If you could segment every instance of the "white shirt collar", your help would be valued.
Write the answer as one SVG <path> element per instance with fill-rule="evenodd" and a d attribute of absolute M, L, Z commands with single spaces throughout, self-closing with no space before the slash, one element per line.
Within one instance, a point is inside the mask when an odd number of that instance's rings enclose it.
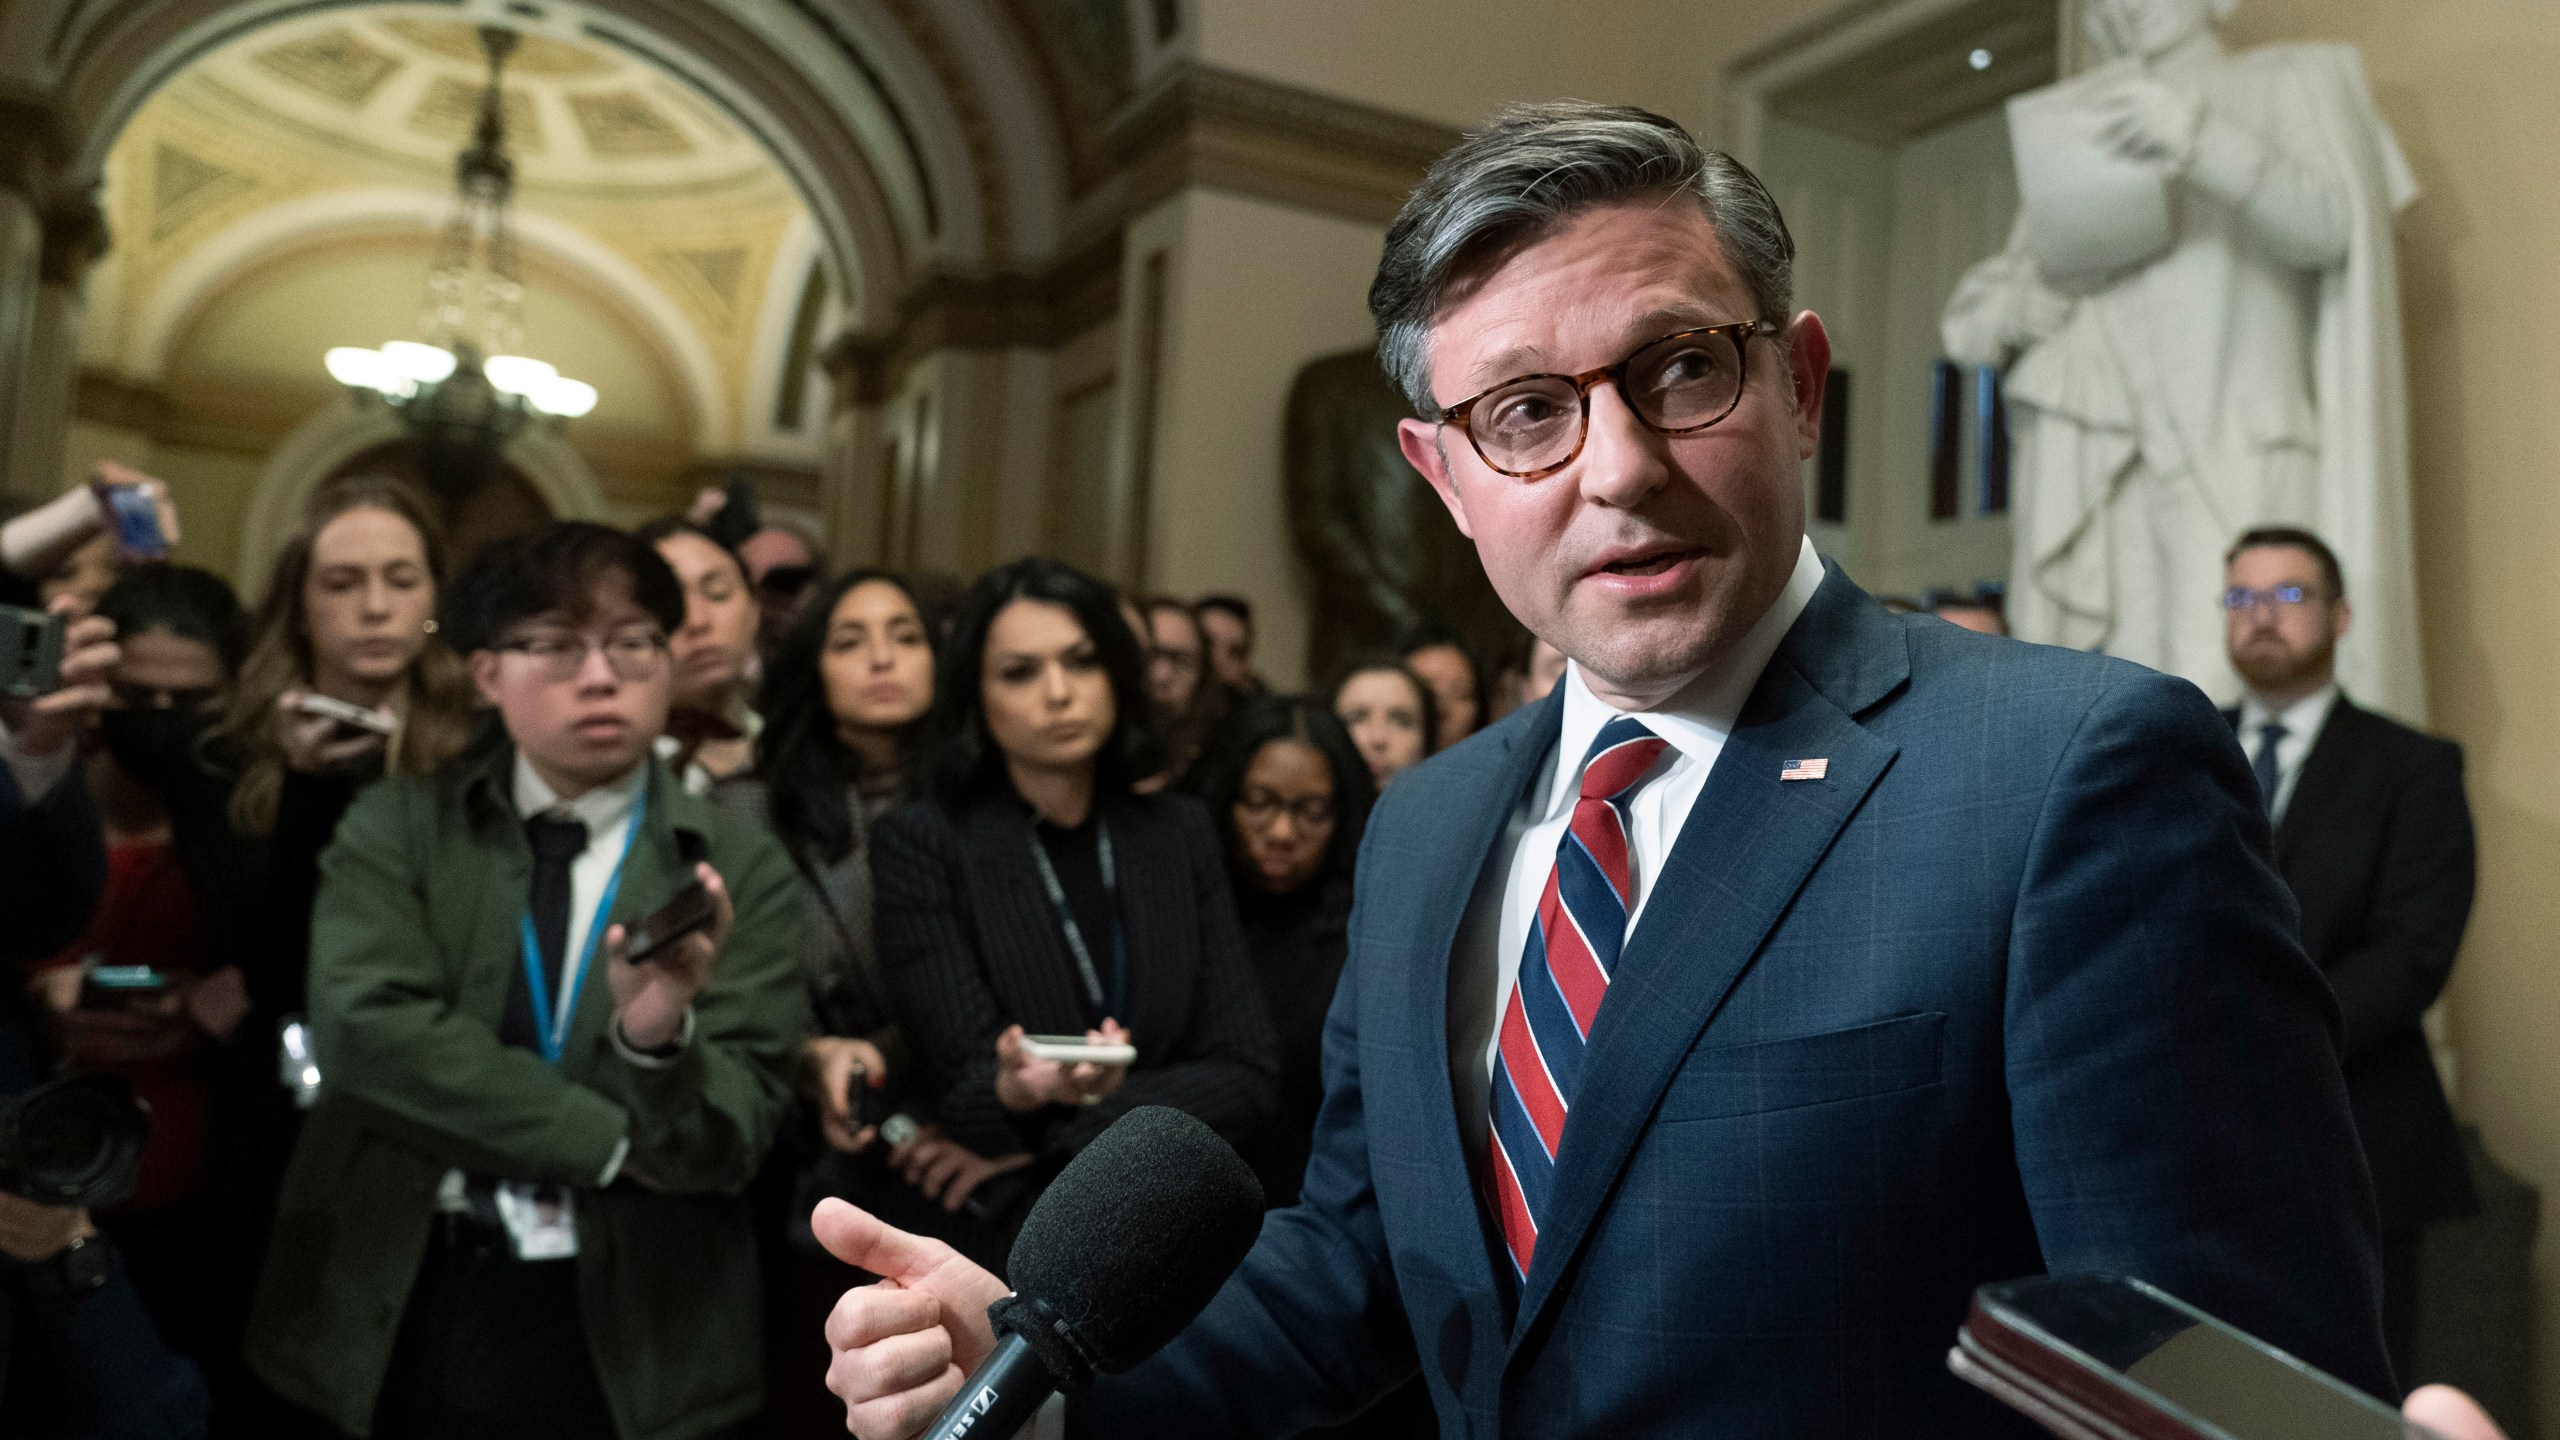
<path fill-rule="evenodd" d="M 2340 694 L 2338 685 L 2334 681 L 2278 712 L 2272 711 L 2253 695 L 2245 696 L 2241 707 L 2239 729 L 2244 734 L 2254 736 L 2260 728 L 2271 722 L 2284 726 L 2288 738 L 2313 739 L 2324 725 Z"/>
<path fill-rule="evenodd" d="M 548 813 L 585 823 L 591 841 L 606 834 L 629 814 L 647 781 L 649 765 L 645 759 L 621 778 L 596 787 L 572 800 L 564 801 L 535 771 L 521 751 L 514 756 L 513 797 L 519 816 L 528 819 Z"/>
<path fill-rule="evenodd" d="M 1775 651 L 1822 584 L 1826 571 L 1809 537 L 1801 539 L 1796 565 L 1780 595 L 1723 661 L 1700 674 L 1657 707 L 1637 713 L 1653 731 L 1685 756 L 1714 760 Z M 1562 683 L 1564 694 L 1557 769 L 1545 809 L 1550 814 L 1576 790 L 1582 758 L 1602 727 L 1623 713 L 1592 695 L 1576 662 L 1569 662 Z"/>

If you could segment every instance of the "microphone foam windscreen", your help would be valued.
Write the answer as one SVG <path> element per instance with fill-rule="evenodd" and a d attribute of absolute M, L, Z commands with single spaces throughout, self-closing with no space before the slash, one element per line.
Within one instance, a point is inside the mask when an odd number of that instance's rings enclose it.
<path fill-rule="evenodd" d="M 1019 1297 L 1046 1304 L 1102 1372 L 1125 1371 L 1161 1347 L 1200 1313 L 1252 1246 L 1260 1229 L 1264 1199 L 1258 1179 L 1227 1143 L 1197 1118 L 1166 1106 L 1141 1106 L 1119 1118 L 1068 1164 L 1031 1210 L 1010 1252 L 1008 1277 Z"/>

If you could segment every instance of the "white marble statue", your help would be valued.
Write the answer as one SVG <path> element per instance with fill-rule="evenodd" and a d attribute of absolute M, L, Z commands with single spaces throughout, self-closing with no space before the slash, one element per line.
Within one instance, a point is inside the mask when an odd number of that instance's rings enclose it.
<path fill-rule="evenodd" d="M 2358 52 L 2344 45 L 2286 44 L 2226 53 L 2210 28 L 2237 0 L 2085 0 L 2089 38 L 2104 65 L 2011 106 L 2023 205 L 2008 247 L 1963 278 L 1942 320 L 1948 353 L 1968 363 L 2014 363 L 2007 377 L 2016 543 L 2008 613 L 2020 637 L 2118 654 L 2192 679 L 2221 701 L 2235 694 L 2217 605 L 2224 549 L 2251 525 L 2294 524 L 2319 532 L 2340 555 L 2357 621 L 2339 650 L 2339 677 L 2355 697 L 2417 723 L 2424 719 L 2410 524 L 2405 388 L 2392 219 L 2417 193 L 2405 160 L 2372 101 Z"/>

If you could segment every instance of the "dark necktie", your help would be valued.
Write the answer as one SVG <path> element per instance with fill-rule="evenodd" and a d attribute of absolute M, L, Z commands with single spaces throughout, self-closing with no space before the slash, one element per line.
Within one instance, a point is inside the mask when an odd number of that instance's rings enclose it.
<path fill-rule="evenodd" d="M 2254 762 L 2255 776 L 2263 804 L 2271 817 L 2274 813 L 2276 796 L 2280 783 L 2279 752 L 2281 743 L 2290 732 L 2279 722 L 2270 721 L 2261 726 L 2261 746 Z"/>
<path fill-rule="evenodd" d="M 541 1049 L 537 1012 L 546 1020 L 557 1013 L 573 899 L 572 866 L 588 844 L 588 828 L 579 821 L 540 816 L 526 822 L 527 837 L 535 860 L 529 895 L 529 911 L 542 962 L 544 984 L 541 996 L 533 995 L 519 954 L 499 1037 L 507 1044 L 537 1051 Z"/>

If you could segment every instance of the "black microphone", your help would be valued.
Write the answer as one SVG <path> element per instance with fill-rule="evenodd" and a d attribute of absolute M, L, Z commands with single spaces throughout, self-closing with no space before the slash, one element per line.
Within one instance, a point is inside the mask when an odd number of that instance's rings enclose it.
<path fill-rule="evenodd" d="M 1010 1440 L 1053 1392 L 1081 1393 L 1099 1373 L 1124 1372 L 1154 1352 L 1197 1317 L 1251 1247 L 1259 1232 L 1265 1200 L 1257 1178 L 1232 1149 L 1202 1122 L 1186 1113 L 1162 1106 L 1141 1106 L 1122 1116 L 1071 1161 L 1032 1208 L 1010 1252 L 1008 1267 L 1014 1292 L 988 1309 L 998 1340 L 922 1440 Z"/>

